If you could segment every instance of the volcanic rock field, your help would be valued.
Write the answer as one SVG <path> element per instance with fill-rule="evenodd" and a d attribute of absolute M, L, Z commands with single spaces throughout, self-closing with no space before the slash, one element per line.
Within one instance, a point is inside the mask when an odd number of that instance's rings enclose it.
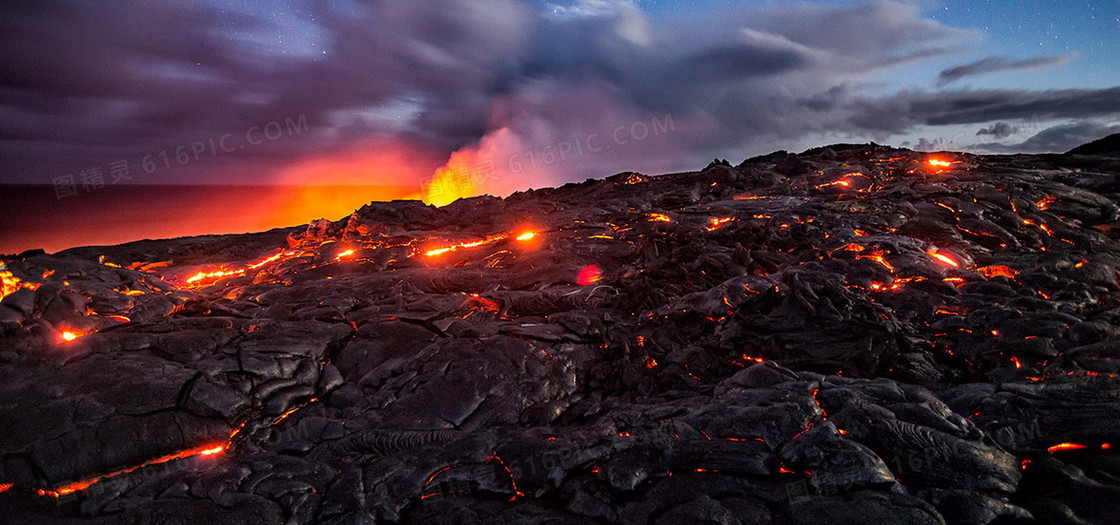
<path fill-rule="evenodd" d="M 869 524 L 1106 523 L 1120 518 L 1120 282 L 1120 157 L 1098 154 L 986 156 L 923 153 L 872 145 L 841 145 L 712 164 L 702 171 L 655 176 L 633 173 L 508 196 L 463 199 L 439 209 L 414 201 L 375 202 L 340 220 L 254 234 L 184 238 L 6 256 L 0 275 L 0 522 L 19 524 L 711 523 Z"/>

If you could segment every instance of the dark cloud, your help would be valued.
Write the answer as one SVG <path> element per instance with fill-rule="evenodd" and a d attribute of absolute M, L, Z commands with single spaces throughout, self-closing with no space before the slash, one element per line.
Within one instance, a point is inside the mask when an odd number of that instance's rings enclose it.
<path fill-rule="evenodd" d="M 1005 122 L 997 122 L 985 128 L 982 128 L 976 132 L 976 136 L 982 136 L 989 135 L 996 139 L 1002 139 L 1010 136 L 1018 132 L 1018 128 L 1017 127 Z"/>
<path fill-rule="evenodd" d="M 156 2 L 68 2 L 45 0 L 28 7 L 1 6 L 0 57 L 0 172 L 4 180 L 46 183 L 61 174 L 122 159 L 138 164 L 144 156 L 296 115 L 306 115 L 309 133 L 240 150 L 183 168 L 174 179 L 144 179 L 135 182 L 264 182 L 275 172 L 317 158 L 362 158 L 362 151 L 388 144 L 407 150 L 420 163 L 438 165 L 457 149 L 479 147 L 507 172 L 511 156 L 532 154 L 656 119 L 673 119 L 672 136 L 571 158 L 533 176 L 504 173 L 499 190 L 556 183 L 626 169 L 663 170 L 691 167 L 716 157 L 763 152 L 775 144 L 817 136 L 884 137 L 928 125 L 977 124 L 1026 118 L 1084 118 L 1120 114 L 1120 90 L 907 92 L 871 97 L 864 95 L 868 77 L 900 63 L 937 56 L 979 35 L 925 20 L 916 6 L 888 1 L 839 6 L 804 4 L 653 21 L 629 2 L 581 0 L 563 9 L 544 11 L 522 0 L 465 0 L 310 2 L 295 16 L 281 0 L 267 16 L 220 9 L 220 3 Z M 392 179 L 396 172 L 369 168 L 369 178 Z"/>
<path fill-rule="evenodd" d="M 863 129 L 891 134 L 901 134 L 923 125 L 937 126 L 959 124 L 977 124 L 1000 120 L 1032 119 L 1042 121 L 1052 119 L 1080 119 L 1120 115 L 1120 87 L 1100 89 L 1075 89 L 1038 91 L 1018 90 L 962 90 L 931 92 L 905 91 L 885 97 L 861 99 L 852 103 L 854 113 L 850 123 Z"/>
<path fill-rule="evenodd" d="M 1120 132 L 1120 125 L 1107 125 L 1094 122 L 1081 122 L 1050 127 L 1038 133 L 1021 143 L 1007 145 L 999 143 L 983 143 L 971 145 L 969 149 L 975 151 L 998 153 L 1060 153 L 1065 152 L 1075 147 L 1112 134 Z"/>
<path fill-rule="evenodd" d="M 1018 71 L 1044 68 L 1063 64 L 1076 57 L 1076 54 L 1066 54 L 1064 55 L 1053 55 L 1041 56 L 1018 60 L 1011 60 L 1006 57 L 990 57 L 954 67 L 941 71 L 938 78 L 939 85 L 943 85 L 957 81 L 964 77 L 989 74 L 1007 71 Z"/>

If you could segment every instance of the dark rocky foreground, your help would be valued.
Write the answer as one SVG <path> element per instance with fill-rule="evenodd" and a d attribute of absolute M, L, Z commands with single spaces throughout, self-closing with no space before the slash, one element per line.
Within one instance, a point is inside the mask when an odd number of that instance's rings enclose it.
<path fill-rule="evenodd" d="M 630 174 L 511 196 L 463 200 L 439 209 L 412 202 L 372 203 L 344 220 L 258 234 L 153 241 L 6 258 L 0 322 L 0 521 L 7 523 L 771 523 L 1106 523 L 1120 511 L 1120 281 L 1120 162 L 1115 157 L 930 155 L 875 146 L 839 146 L 793 155 L 780 153 L 692 173 L 656 177 Z"/>

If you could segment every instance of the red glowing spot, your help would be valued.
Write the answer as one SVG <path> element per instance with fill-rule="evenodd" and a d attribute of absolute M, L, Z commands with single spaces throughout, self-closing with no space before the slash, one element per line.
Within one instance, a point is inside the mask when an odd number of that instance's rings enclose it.
<path fill-rule="evenodd" d="M 1054 202 L 1055 198 L 1047 196 L 1040 200 L 1036 202 L 1036 204 L 1040 210 L 1047 210 L 1050 204 Z"/>
<path fill-rule="evenodd" d="M 1031 459 L 1023 459 L 1021 463 L 1021 470 L 1025 470 L 1030 463 L 1031 463 Z"/>
<path fill-rule="evenodd" d="M 213 455 L 221 452 L 225 449 L 223 446 L 218 446 L 211 448 L 200 451 L 200 455 Z"/>
<path fill-rule="evenodd" d="M 1018 358 L 1013 356 L 1012 358 L 1011 356 L 1011 360 L 1014 364 L 1016 369 L 1018 369 L 1022 368 L 1022 365 Z"/>
<path fill-rule="evenodd" d="M 585 286 L 593 284 L 601 280 L 602 276 L 599 268 L 595 265 L 589 265 L 582 269 L 577 276 L 577 283 L 582 286 Z"/>
<path fill-rule="evenodd" d="M 76 339 L 82 335 L 84 335 L 78 332 L 69 331 L 65 331 L 61 333 L 62 339 L 67 342 L 72 341 Z"/>
<path fill-rule="evenodd" d="M 991 329 L 991 334 L 998 337 L 999 336 L 999 332 L 998 331 L 993 329 L 992 331 Z"/>
<path fill-rule="evenodd" d="M 621 437 L 629 437 L 630 435 L 631 434 L 627 431 L 623 431 L 618 433 L 618 435 Z"/>
<path fill-rule="evenodd" d="M 599 472 L 599 468 L 598 465 L 594 465 L 592 469 L 591 470 L 592 473 L 597 473 Z"/>
<path fill-rule="evenodd" d="M 793 471 L 788 469 L 783 466 L 779 467 L 779 472 L 783 474 L 791 474 L 794 472 Z"/>
<path fill-rule="evenodd" d="M 357 252 L 355 250 L 351 249 L 350 249 L 339 253 L 336 257 L 336 260 L 339 261 L 352 255 Z"/>
<path fill-rule="evenodd" d="M 671 218 L 665 214 L 659 213 L 653 213 L 648 215 L 648 220 L 652 222 L 671 222 Z"/>
<path fill-rule="evenodd" d="M 14 484 L 10 483 L 6 483 L 8 484 L 0 484 L 0 493 L 2 493 L 12 488 Z"/>
<path fill-rule="evenodd" d="M 1110 443 L 1104 443 L 1101 445 L 1101 449 L 1104 450 L 1109 450 L 1111 447 Z"/>
<path fill-rule="evenodd" d="M 745 354 L 744 353 L 741 357 L 741 358 L 746 361 L 752 361 L 758 363 L 762 363 L 764 362 L 763 358 L 759 357 L 752 357 Z"/>
<path fill-rule="evenodd" d="M 845 435 L 849 432 L 846 430 L 842 429 L 838 429 L 838 431 L 841 435 Z"/>
<path fill-rule="evenodd" d="M 937 167 L 947 167 L 952 165 L 953 163 L 949 161 L 938 159 L 931 159 L 927 162 L 932 166 Z"/>
<path fill-rule="evenodd" d="M 1083 449 L 1087 446 L 1079 444 L 1066 442 L 1060 444 L 1049 447 L 1047 449 L 1048 452 L 1053 452 Z"/>
<path fill-rule="evenodd" d="M 531 232 L 526 232 L 519 235 L 516 238 L 517 241 L 526 241 L 534 238 L 537 233 L 529 231 Z"/>
<path fill-rule="evenodd" d="M 659 365 L 658 364 L 657 362 L 654 358 L 647 356 L 646 359 L 646 368 L 651 369 Z"/>

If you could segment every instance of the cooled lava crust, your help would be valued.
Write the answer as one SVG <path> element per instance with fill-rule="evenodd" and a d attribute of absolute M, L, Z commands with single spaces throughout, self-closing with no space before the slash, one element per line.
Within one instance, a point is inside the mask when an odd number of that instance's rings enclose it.
<path fill-rule="evenodd" d="M 499 198 L 472 197 L 438 209 L 412 200 L 369 204 L 343 220 L 243 236 L 208 236 L 9 256 L 0 272 L 0 521 L 7 523 L 589 523 L 1106 523 L 1120 515 L 1120 284 L 1120 159 L 1097 155 L 1001 156 L 919 153 L 873 145 L 835 145 L 795 155 L 779 152 L 733 166 L 719 161 L 698 172 L 653 176 L 631 173 Z"/>

